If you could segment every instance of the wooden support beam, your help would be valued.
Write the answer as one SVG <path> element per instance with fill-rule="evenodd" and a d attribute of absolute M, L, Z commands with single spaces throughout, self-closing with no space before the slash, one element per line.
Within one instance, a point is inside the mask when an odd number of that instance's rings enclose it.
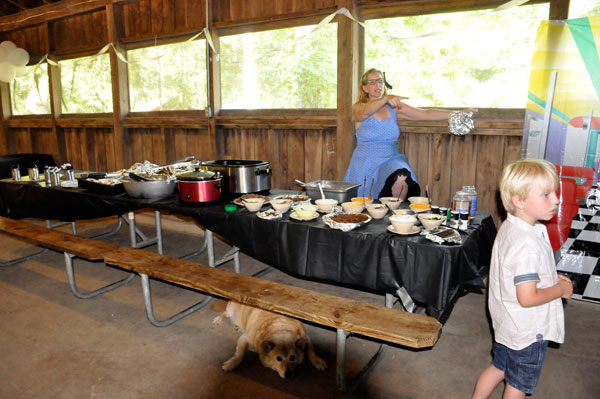
<path fill-rule="evenodd" d="M 570 0 L 550 0 L 549 20 L 564 20 L 569 18 L 569 10 Z"/>
<path fill-rule="evenodd" d="M 364 29 L 355 22 L 344 16 L 337 16 L 338 28 L 338 51 L 337 101 L 336 160 L 335 180 L 342 180 L 350 160 L 354 147 L 354 126 L 352 114 L 352 106 L 356 98 L 357 83 L 359 79 L 359 30 Z M 338 0 L 338 8 L 346 7 L 353 15 L 357 15 L 353 0 Z"/>

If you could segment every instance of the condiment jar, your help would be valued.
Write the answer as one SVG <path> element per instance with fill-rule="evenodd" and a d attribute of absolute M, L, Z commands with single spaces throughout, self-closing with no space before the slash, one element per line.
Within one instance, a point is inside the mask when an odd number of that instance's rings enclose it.
<path fill-rule="evenodd" d="M 470 216 L 475 216 L 477 210 L 477 206 L 478 194 L 476 190 L 475 186 L 462 186 L 462 191 L 468 194 L 471 202 L 470 211 Z"/>
<path fill-rule="evenodd" d="M 39 170 L 36 164 L 35 163 L 31 163 L 29 166 L 28 171 L 29 180 L 32 181 L 38 181 L 39 179 Z"/>
<path fill-rule="evenodd" d="M 18 164 L 13 164 L 11 167 L 11 168 L 12 179 L 15 181 L 20 181 L 21 179 L 20 168 Z"/>

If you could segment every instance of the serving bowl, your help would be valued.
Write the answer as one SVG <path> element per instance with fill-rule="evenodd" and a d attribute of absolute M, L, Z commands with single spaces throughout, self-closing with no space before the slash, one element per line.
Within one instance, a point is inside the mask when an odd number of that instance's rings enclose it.
<path fill-rule="evenodd" d="M 293 209 L 300 218 L 309 218 L 313 216 L 317 213 L 318 207 L 317 205 L 309 204 L 301 204 L 293 207 Z"/>
<path fill-rule="evenodd" d="M 242 201 L 245 207 L 251 212 L 257 212 L 261 208 L 265 201 L 265 199 L 261 198 L 247 198 L 249 199 L 245 199 Z"/>
<path fill-rule="evenodd" d="M 399 198 L 395 197 L 382 197 L 378 199 L 381 203 L 386 205 L 389 209 L 393 211 L 393 210 L 397 209 L 402 202 Z"/>
<path fill-rule="evenodd" d="M 409 207 L 412 210 L 416 213 L 429 212 L 431 211 L 431 208 L 429 204 L 425 203 L 417 203 L 413 204 L 410 204 Z"/>
<path fill-rule="evenodd" d="M 177 185 L 177 180 L 171 180 L 161 179 L 146 181 L 134 181 L 130 176 L 126 176 L 120 179 L 126 192 L 130 197 L 148 199 L 163 199 L 173 194 Z"/>
<path fill-rule="evenodd" d="M 361 202 L 355 202 L 349 201 L 351 202 L 343 202 L 342 205 L 343 210 L 348 213 L 361 213 L 364 209 L 364 204 Z"/>
<path fill-rule="evenodd" d="M 417 216 L 422 225 L 428 230 L 436 228 L 440 226 L 445 218 L 444 216 L 438 214 L 430 213 L 421 213 L 417 215 Z"/>
<path fill-rule="evenodd" d="M 328 213 L 332 212 L 332 208 L 338 204 L 338 201 L 335 199 L 326 198 L 324 199 L 319 199 L 315 200 L 315 203 L 318 207 L 319 211 L 323 212 Z"/>
<path fill-rule="evenodd" d="M 293 201 L 292 199 L 286 199 L 284 198 L 280 199 L 275 199 L 269 202 L 274 209 L 283 213 L 287 212 L 290 208 Z"/>
<path fill-rule="evenodd" d="M 417 203 L 425 204 L 429 204 L 429 200 L 428 197 L 414 196 L 406 199 L 411 203 L 409 204 L 419 204 Z"/>
<path fill-rule="evenodd" d="M 415 212 L 411 209 L 404 208 L 400 209 L 396 209 L 391 212 L 395 215 L 403 215 L 407 214 L 411 215 L 415 215 Z"/>
<path fill-rule="evenodd" d="M 370 204 L 366 206 L 366 209 L 373 219 L 380 219 L 384 217 L 387 213 L 388 212 L 388 208 L 386 205 L 382 204 Z"/>
<path fill-rule="evenodd" d="M 414 215 L 392 215 L 389 219 L 396 232 L 404 234 L 409 232 L 415 224 L 417 220 Z"/>
<path fill-rule="evenodd" d="M 365 206 L 371 204 L 373 201 L 373 199 L 368 197 L 355 197 L 350 199 L 352 200 L 350 201 L 363 204 Z"/>

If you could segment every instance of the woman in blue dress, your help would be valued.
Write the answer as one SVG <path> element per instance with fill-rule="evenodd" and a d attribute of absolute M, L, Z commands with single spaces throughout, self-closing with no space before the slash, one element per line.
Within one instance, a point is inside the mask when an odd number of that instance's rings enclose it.
<path fill-rule="evenodd" d="M 400 132 L 397 122 L 398 117 L 408 120 L 448 120 L 452 111 L 432 109 L 422 109 L 410 106 L 400 101 L 408 98 L 387 93 L 387 83 L 379 70 L 373 68 L 366 71 L 362 76 L 359 89 L 360 95 L 358 102 L 353 106 L 357 143 L 343 181 L 363 184 L 366 178 L 368 188 L 373 180 L 371 192 L 376 198 L 392 196 L 405 200 L 408 196 L 420 196 L 420 188 L 416 176 L 405 155 L 399 152 L 397 145 Z M 477 110 L 470 109 L 465 111 L 476 113 Z M 365 195 L 369 195 L 365 188 Z"/>

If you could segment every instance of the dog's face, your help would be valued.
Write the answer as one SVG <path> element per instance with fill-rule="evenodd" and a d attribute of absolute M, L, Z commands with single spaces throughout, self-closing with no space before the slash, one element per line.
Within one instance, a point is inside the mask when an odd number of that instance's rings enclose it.
<path fill-rule="evenodd" d="M 279 336 L 274 336 L 262 341 L 258 353 L 260 360 L 264 366 L 272 369 L 278 373 L 281 378 L 289 378 L 293 376 L 293 371 L 295 366 L 303 362 L 305 350 L 307 343 L 307 337 L 305 336 L 298 338 L 296 335 L 292 340 Z"/>

